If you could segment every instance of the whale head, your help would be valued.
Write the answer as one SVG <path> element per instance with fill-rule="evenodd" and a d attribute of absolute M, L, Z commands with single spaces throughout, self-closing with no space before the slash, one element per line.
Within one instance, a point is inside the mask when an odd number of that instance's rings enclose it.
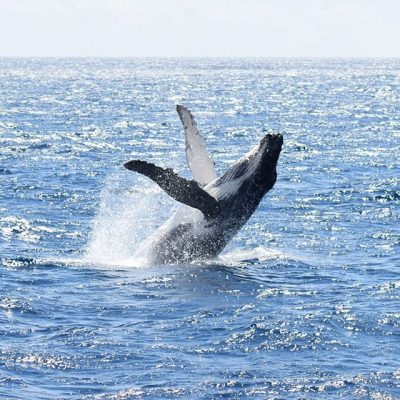
<path fill-rule="evenodd" d="M 226 173 L 206 187 L 207 191 L 219 200 L 225 199 L 234 195 L 239 191 L 251 191 L 259 193 L 263 195 L 272 187 L 276 180 L 276 167 L 282 146 L 283 142 L 283 137 L 279 134 L 267 134 L 261 139 L 260 143 L 233 165 Z"/>
<path fill-rule="evenodd" d="M 255 184 L 259 186 L 264 193 L 270 189 L 275 182 L 277 177 L 276 168 L 283 143 L 283 138 L 281 134 L 267 134 L 262 139 L 249 158 L 249 169 L 255 168 L 253 175 L 253 180 Z"/>

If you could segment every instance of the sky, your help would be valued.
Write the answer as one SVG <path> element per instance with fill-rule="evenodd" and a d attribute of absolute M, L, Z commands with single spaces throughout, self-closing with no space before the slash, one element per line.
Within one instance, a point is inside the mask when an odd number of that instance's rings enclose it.
<path fill-rule="evenodd" d="M 0 57 L 11 56 L 51 56 L 62 57 L 81 56 L 88 57 L 93 56 L 140 57 L 144 56 L 193 57 L 400 57 L 400 0 L 0 0 Z"/>

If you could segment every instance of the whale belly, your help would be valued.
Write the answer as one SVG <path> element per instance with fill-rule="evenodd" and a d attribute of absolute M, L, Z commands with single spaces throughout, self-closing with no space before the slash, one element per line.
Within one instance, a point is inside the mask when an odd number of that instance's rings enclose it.
<path fill-rule="evenodd" d="M 200 211 L 186 206 L 181 208 L 165 223 L 142 244 L 135 254 L 135 257 L 143 259 L 152 264 L 163 264 L 170 263 L 189 262 L 200 259 L 207 259 L 212 258 L 219 254 L 225 246 L 227 241 L 218 226 L 218 225 L 207 222 Z"/>

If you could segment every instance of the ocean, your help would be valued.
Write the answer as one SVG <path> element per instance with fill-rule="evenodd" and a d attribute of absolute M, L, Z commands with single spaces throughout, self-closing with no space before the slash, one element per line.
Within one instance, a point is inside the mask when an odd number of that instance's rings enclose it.
<path fill-rule="evenodd" d="M 400 394 L 400 59 L 90 59 L 2 58 L 0 64 L 0 399 L 399 399 Z M 189 178 L 184 149 L 184 133 L 174 106 L 181 103 L 192 110 L 220 175 L 269 132 L 283 134 L 284 143 L 278 166 L 278 180 L 245 226 L 217 259 L 183 265 L 136 265 L 134 254 L 137 246 L 179 207 L 150 180 L 123 168 L 123 163 L 137 157 L 170 168 Z"/>

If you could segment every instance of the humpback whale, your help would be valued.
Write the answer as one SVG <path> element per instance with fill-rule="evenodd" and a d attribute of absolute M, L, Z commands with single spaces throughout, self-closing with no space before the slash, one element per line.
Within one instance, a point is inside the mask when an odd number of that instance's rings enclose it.
<path fill-rule="evenodd" d="M 184 204 L 168 220 L 139 246 L 135 256 L 144 258 L 151 264 L 162 264 L 188 262 L 213 258 L 217 256 L 251 216 L 264 196 L 275 184 L 277 177 L 276 167 L 283 142 L 281 134 L 266 134 L 254 148 L 237 162 L 221 176 L 217 177 L 213 161 L 207 153 L 204 140 L 200 134 L 192 113 L 186 107 L 178 105 L 177 110 L 185 131 L 186 152 L 188 165 L 192 173 L 193 181 L 180 176 L 170 168 L 163 168 L 143 160 L 132 160 L 125 163 L 125 168 L 144 175 L 152 180 L 175 200 Z"/>

